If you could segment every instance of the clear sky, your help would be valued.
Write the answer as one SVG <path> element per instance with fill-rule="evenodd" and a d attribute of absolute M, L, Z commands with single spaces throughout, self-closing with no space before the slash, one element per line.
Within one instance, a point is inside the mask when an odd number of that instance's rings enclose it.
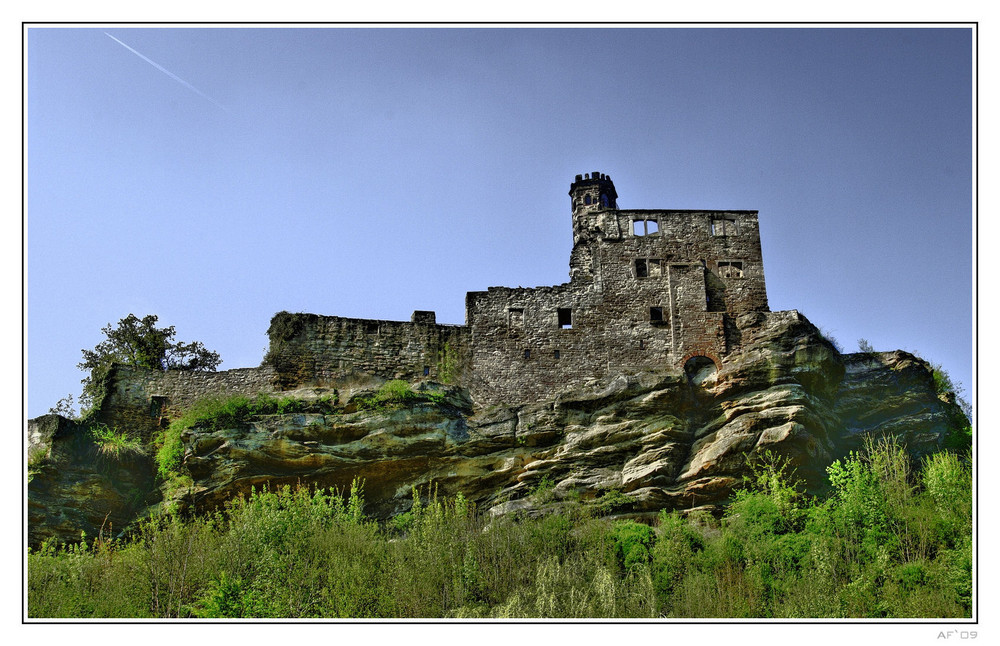
<path fill-rule="evenodd" d="M 735 28 L 554 29 L 136 28 L 112 26 L 103 28 L 29 27 L 26 42 L 26 124 L 27 414 L 41 415 L 68 393 L 80 394 L 80 351 L 101 341 L 100 328 L 129 314 L 156 314 L 185 341 L 199 340 L 223 356 L 222 369 L 260 365 L 270 317 L 280 310 L 407 321 L 413 309 L 436 310 L 439 322 L 463 323 L 465 292 L 493 286 L 553 285 L 567 281 L 571 235 L 568 187 L 577 173 L 604 171 L 615 181 L 621 209 L 758 209 L 770 309 L 797 309 L 852 352 L 862 336 L 880 350 L 907 349 L 941 365 L 972 394 L 972 34 L 970 28 Z"/>

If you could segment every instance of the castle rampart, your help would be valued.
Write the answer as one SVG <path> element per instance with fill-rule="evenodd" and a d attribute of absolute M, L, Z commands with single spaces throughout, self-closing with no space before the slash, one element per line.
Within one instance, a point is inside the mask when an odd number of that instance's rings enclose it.
<path fill-rule="evenodd" d="M 265 361 L 274 367 L 278 386 L 285 389 L 309 385 L 335 387 L 341 382 L 359 374 L 374 376 L 384 379 L 404 379 L 410 381 L 427 379 L 450 383 L 460 383 L 468 362 L 468 330 L 465 326 L 436 324 L 434 312 L 416 311 L 410 322 L 360 319 L 281 312 L 275 316 L 269 329 L 270 347 Z"/>
<path fill-rule="evenodd" d="M 577 176 L 570 189 L 573 239 L 568 283 L 547 287 L 525 288 L 494 287 L 466 294 L 466 325 L 439 325 L 433 312 L 415 311 L 410 321 L 373 320 L 281 312 L 273 318 L 268 332 L 270 344 L 263 368 L 215 373 L 135 375 L 134 393 L 119 392 L 119 401 L 160 401 L 165 410 L 177 409 L 205 394 L 272 392 L 308 387 L 334 388 L 359 379 L 431 380 L 465 386 L 478 404 L 517 403 L 548 396 L 593 379 L 650 370 L 682 370 L 688 358 L 704 356 L 718 366 L 739 343 L 733 322 L 741 314 L 768 311 L 756 210 L 676 210 L 618 209 L 617 193 L 611 178 L 600 172 Z"/>

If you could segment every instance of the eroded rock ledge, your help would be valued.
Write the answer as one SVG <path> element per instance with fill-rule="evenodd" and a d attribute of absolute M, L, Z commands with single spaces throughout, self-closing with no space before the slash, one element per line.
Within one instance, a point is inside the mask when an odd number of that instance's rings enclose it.
<path fill-rule="evenodd" d="M 191 484 L 173 494 L 185 508 L 210 509 L 251 488 L 286 484 L 347 487 L 355 477 L 364 479 L 366 512 L 381 519 L 406 510 L 412 502 L 412 489 L 436 486 L 438 495 L 463 494 L 483 509 L 535 513 L 566 500 L 595 500 L 615 489 L 629 498 L 619 511 L 634 515 L 654 514 L 659 510 L 724 504 L 747 471 L 747 460 L 767 450 L 790 459 L 800 477 L 814 490 L 822 486 L 827 464 L 857 447 L 867 432 L 895 435 L 916 457 L 937 449 L 949 431 L 968 422 L 950 397 L 936 394 L 930 366 L 907 352 L 840 355 L 801 314 L 790 312 L 745 314 L 736 321 L 744 351 L 727 356 L 717 373 L 709 366 L 696 374 L 644 373 L 591 382 L 545 401 L 480 409 L 459 389 L 423 381 L 414 388 L 445 393 L 437 402 L 422 400 L 402 407 L 331 414 L 310 413 L 258 416 L 246 427 L 211 431 L 197 426 L 184 432 L 184 472 Z M 111 518 L 117 528 L 150 509 L 158 494 L 152 485 L 155 468 L 149 460 L 113 465 L 99 461 L 74 425 L 46 416 L 29 421 L 29 447 L 39 468 L 29 483 L 29 531 L 32 544 L 48 536 L 75 541 L 82 529 L 92 536 Z M 543 498 L 527 495 L 544 482 L 549 493 Z M 293 394 L 305 398 L 330 394 L 301 389 Z"/>

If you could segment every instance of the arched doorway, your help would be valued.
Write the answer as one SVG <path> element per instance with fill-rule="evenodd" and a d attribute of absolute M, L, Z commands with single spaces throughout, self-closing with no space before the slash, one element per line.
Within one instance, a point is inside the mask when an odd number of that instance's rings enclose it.
<path fill-rule="evenodd" d="M 701 385 L 710 380 L 714 380 L 718 370 L 716 363 L 710 357 L 702 355 L 691 356 L 684 364 L 684 373 L 692 384 L 697 385 Z"/>

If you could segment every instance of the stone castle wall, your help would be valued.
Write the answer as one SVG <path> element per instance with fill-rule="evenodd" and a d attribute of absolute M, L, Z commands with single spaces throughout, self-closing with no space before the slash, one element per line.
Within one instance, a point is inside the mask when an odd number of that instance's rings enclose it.
<path fill-rule="evenodd" d="M 464 326 L 436 324 L 434 312 L 418 312 L 408 322 L 283 313 L 276 315 L 269 330 L 270 344 L 267 360 L 275 369 L 278 385 L 285 389 L 303 386 L 337 387 L 339 383 L 359 375 L 366 375 L 386 379 L 404 379 L 408 381 L 427 379 L 448 383 L 460 383 L 468 361 L 468 329 Z"/>
<path fill-rule="evenodd" d="M 202 372 L 175 370 L 163 371 L 127 366 L 115 366 L 107 379 L 107 393 L 100 409 L 101 421 L 112 426 L 127 427 L 152 433 L 198 400 L 209 397 L 226 397 L 240 394 L 249 395 L 277 392 L 275 370 L 269 366 L 214 372 Z"/>
<path fill-rule="evenodd" d="M 740 342 L 735 318 L 743 314 L 768 311 L 756 210 L 619 210 L 612 179 L 597 172 L 577 177 L 570 189 L 574 246 L 570 258 L 570 282 L 550 287 L 524 288 L 495 287 L 466 294 L 466 325 L 437 325 L 433 312 L 415 312 L 410 321 L 371 320 L 281 312 L 273 318 L 268 333 L 271 343 L 264 363 L 270 368 L 228 371 L 214 381 L 201 373 L 134 378 L 135 397 L 119 392 L 121 402 L 161 397 L 161 406 L 179 408 L 206 394 L 290 390 L 302 387 L 337 387 L 370 379 L 431 380 L 465 386 L 479 404 L 518 403 L 556 394 L 562 388 L 578 386 L 589 380 L 649 370 L 681 371 L 690 357 L 706 356 L 718 366 Z"/>

